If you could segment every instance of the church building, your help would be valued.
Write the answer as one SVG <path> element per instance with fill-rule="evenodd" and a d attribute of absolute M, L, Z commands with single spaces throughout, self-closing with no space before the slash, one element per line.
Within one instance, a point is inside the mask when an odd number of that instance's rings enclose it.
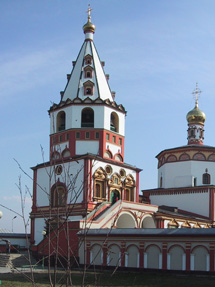
<path fill-rule="evenodd" d="M 60 93 L 60 100 L 58 104 L 54 103 L 49 109 L 50 123 L 50 157 L 48 162 L 44 162 L 33 167 L 33 201 L 31 215 L 31 248 L 34 256 L 55 259 L 57 255 L 62 261 L 70 257 L 75 264 L 81 264 L 143 268 L 214 271 L 214 243 L 215 232 L 212 228 L 214 219 L 215 167 L 215 148 L 203 145 L 205 115 L 198 107 L 198 86 L 195 91 L 196 99 L 194 109 L 187 114 L 188 128 L 188 144 L 185 146 L 167 149 L 158 154 L 158 189 L 144 190 L 140 196 L 139 175 L 141 168 L 125 163 L 125 121 L 126 111 L 123 105 L 116 102 L 115 92 L 111 91 L 108 81 L 109 77 L 104 71 L 105 63 L 100 59 L 94 43 L 95 26 L 91 21 L 91 10 L 89 6 L 88 13 L 88 21 L 83 27 L 85 38 L 71 72 L 67 76 L 66 88 Z M 190 235 L 196 239 L 193 247 Z"/>

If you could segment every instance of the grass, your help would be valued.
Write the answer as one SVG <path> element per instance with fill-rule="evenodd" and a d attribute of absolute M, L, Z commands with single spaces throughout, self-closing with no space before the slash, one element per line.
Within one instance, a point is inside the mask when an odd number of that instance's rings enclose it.
<path fill-rule="evenodd" d="M 206 287 L 215 286 L 215 275 L 185 274 L 168 273 L 150 272 L 143 271 L 137 272 L 117 271 L 114 275 L 112 271 L 95 272 L 91 271 L 87 272 L 84 284 L 85 287 L 100 286 L 98 287 L 107 286 L 115 286 L 150 287 L 202 287 L 202 286 Z M 15 274 L 9 273 L 7 274 L 0 274 L 0 279 L 2 283 L 0 286 L 5 287 L 29 287 L 33 285 L 25 278 L 23 274 Z M 41 287 L 46 287 L 50 286 L 47 273 L 34 273 L 35 278 L 36 286 Z M 72 277 L 73 285 L 71 286 L 77 287 L 82 286 L 82 273 L 77 271 L 72 273 Z M 58 272 L 57 276 L 60 283 L 56 286 L 65 286 L 65 273 Z"/>

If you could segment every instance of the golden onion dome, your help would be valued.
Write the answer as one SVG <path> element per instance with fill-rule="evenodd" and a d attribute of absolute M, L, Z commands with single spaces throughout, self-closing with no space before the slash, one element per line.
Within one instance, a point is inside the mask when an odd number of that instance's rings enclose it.
<path fill-rule="evenodd" d="M 198 108 L 198 103 L 196 100 L 195 108 L 188 112 L 186 118 L 189 124 L 190 123 L 199 123 L 204 124 L 204 123 L 206 119 L 205 113 Z"/>
<path fill-rule="evenodd" d="M 88 8 L 88 12 L 87 10 L 88 16 L 88 22 L 83 26 L 83 30 L 85 34 L 90 32 L 93 33 L 95 32 L 95 28 L 96 28 L 94 24 L 92 24 L 91 19 L 91 12 L 92 10 L 89 3 Z"/>
<path fill-rule="evenodd" d="M 83 30 L 85 34 L 90 32 L 93 33 L 95 32 L 95 28 L 96 28 L 94 24 L 92 24 L 92 23 L 89 18 L 88 21 L 83 27 Z"/>

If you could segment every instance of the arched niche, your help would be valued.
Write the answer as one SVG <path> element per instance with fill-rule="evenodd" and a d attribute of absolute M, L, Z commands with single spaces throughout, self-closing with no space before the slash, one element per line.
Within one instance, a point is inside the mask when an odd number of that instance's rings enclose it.
<path fill-rule="evenodd" d="M 148 215 L 144 217 L 142 221 L 142 228 L 156 228 L 156 225 L 154 219 L 151 215 Z"/>
<path fill-rule="evenodd" d="M 135 219 L 131 214 L 127 213 L 121 213 L 118 218 L 116 224 L 117 228 L 136 228 L 136 226 L 137 228 Z"/>

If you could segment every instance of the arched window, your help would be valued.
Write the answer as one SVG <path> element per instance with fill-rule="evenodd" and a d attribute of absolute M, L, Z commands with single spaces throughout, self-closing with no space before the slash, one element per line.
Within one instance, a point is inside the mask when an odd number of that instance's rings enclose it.
<path fill-rule="evenodd" d="M 112 112 L 110 118 L 110 130 L 115 132 L 119 132 L 119 120 L 118 115 L 114 112 Z"/>
<path fill-rule="evenodd" d="M 89 95 L 87 96 L 93 95 L 94 89 L 93 91 L 94 85 L 94 83 L 89 80 L 90 81 L 88 81 L 83 84 L 84 86 L 84 95 Z"/>
<path fill-rule="evenodd" d="M 132 201 L 134 201 L 134 192 L 135 182 L 133 176 L 129 174 L 126 178 L 124 182 L 125 188 L 125 200 Z"/>
<path fill-rule="evenodd" d="M 96 180 L 95 183 L 95 187 L 94 198 L 96 198 L 105 199 L 106 197 L 105 186 L 104 181 Z"/>
<path fill-rule="evenodd" d="M 203 176 L 203 184 L 210 184 L 210 174 L 206 173 L 204 173 Z"/>
<path fill-rule="evenodd" d="M 66 189 L 64 185 L 63 184 L 59 184 L 57 183 L 52 187 L 51 194 L 51 203 L 52 207 L 65 207 L 66 203 Z"/>
<path fill-rule="evenodd" d="M 125 191 L 125 200 L 130 201 L 134 201 L 134 195 L 133 188 L 126 188 Z"/>
<path fill-rule="evenodd" d="M 94 127 L 94 111 L 90 108 L 86 108 L 82 110 L 81 126 L 82 127 Z"/>
<path fill-rule="evenodd" d="M 94 174 L 94 192 L 93 196 L 94 200 L 99 200 L 101 201 L 106 200 L 106 174 L 103 168 L 99 167 Z"/>
<path fill-rule="evenodd" d="M 89 55 L 86 55 L 84 59 L 85 59 L 85 65 L 91 65 L 92 63 L 92 56 L 88 54 Z"/>
<path fill-rule="evenodd" d="M 88 66 L 84 68 L 84 77 L 87 78 L 92 78 L 93 70 L 93 68 L 89 66 Z"/>
<path fill-rule="evenodd" d="M 66 120 L 66 116 L 64 111 L 62 111 L 58 113 L 57 116 L 57 131 L 60 131 L 65 130 Z"/>

